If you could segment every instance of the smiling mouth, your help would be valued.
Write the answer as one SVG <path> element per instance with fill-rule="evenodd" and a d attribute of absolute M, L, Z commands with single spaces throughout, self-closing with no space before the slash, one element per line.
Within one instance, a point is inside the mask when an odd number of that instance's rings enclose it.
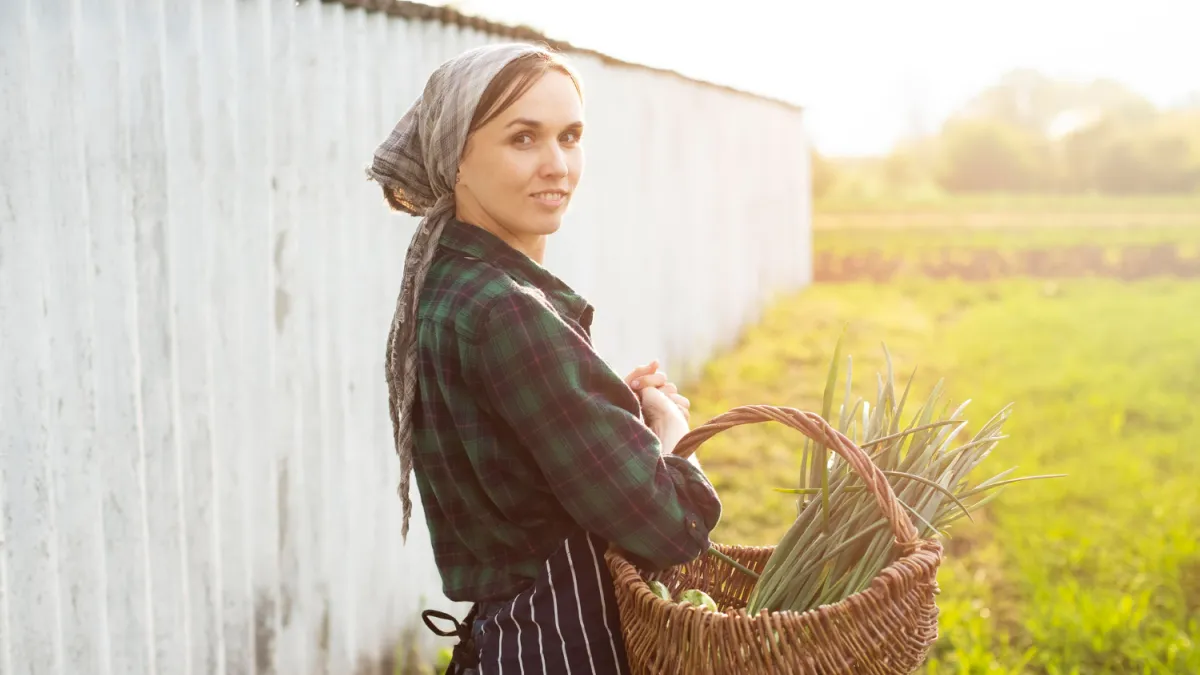
<path fill-rule="evenodd" d="M 560 205 L 566 200 L 568 193 L 562 191 L 553 190 L 536 193 L 530 196 L 540 202 L 547 205 L 554 206 Z"/>

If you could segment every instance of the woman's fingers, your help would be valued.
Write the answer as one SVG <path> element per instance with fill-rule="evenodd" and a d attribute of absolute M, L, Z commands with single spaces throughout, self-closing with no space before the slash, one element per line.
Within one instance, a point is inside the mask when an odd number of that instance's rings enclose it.
<path fill-rule="evenodd" d="M 677 385 L 669 381 L 666 372 L 657 370 L 658 363 L 656 359 L 649 364 L 637 368 L 625 379 L 629 387 L 636 392 L 651 389 L 656 389 L 672 401 L 680 410 L 686 418 L 690 418 L 690 400 L 679 394 Z"/>
<path fill-rule="evenodd" d="M 677 394 L 670 394 L 669 397 L 677 406 L 681 411 L 686 419 L 690 419 L 690 401 L 681 395 Z"/>
<path fill-rule="evenodd" d="M 666 372 L 655 372 L 634 379 L 630 386 L 636 391 L 640 389 L 651 387 L 656 388 L 660 388 L 668 384 Z"/>
<path fill-rule="evenodd" d="M 641 378 L 655 373 L 659 365 L 657 360 L 653 360 L 648 364 L 635 368 L 630 374 L 625 377 L 626 384 L 632 389 L 636 390 L 641 388 L 644 384 Z"/>

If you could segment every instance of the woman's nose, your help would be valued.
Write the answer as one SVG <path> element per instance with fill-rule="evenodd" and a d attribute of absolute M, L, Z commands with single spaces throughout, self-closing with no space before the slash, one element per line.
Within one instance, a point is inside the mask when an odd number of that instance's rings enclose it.
<path fill-rule="evenodd" d="M 543 160 L 542 170 L 545 175 L 556 177 L 561 176 L 566 174 L 568 170 L 565 151 L 556 144 L 550 146 Z"/>

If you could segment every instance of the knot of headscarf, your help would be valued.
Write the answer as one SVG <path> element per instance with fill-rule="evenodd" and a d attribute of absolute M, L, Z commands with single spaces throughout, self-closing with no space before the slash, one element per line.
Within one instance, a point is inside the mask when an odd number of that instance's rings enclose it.
<path fill-rule="evenodd" d="M 406 541 L 411 514 L 410 477 L 413 467 L 413 425 L 411 411 L 417 388 L 416 320 L 418 299 L 444 227 L 455 214 L 454 190 L 459 163 L 478 103 L 493 78 L 513 60 L 528 53 L 546 51 L 533 45 L 513 43 L 478 47 L 445 62 L 431 74 L 424 89 L 383 144 L 378 147 L 366 175 L 390 192 L 390 202 L 403 211 L 422 218 L 411 240 L 405 258 L 401 287 L 387 343 L 385 368 L 395 449 L 400 459 L 401 476 L 398 490 L 403 505 L 402 538 Z"/>

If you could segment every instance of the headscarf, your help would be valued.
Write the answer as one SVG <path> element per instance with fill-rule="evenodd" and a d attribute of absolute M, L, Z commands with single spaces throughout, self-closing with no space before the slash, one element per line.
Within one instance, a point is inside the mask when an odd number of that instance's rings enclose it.
<path fill-rule="evenodd" d="M 510 43 L 473 48 L 442 64 L 430 75 L 425 88 L 374 155 L 373 163 L 367 170 L 368 177 L 391 192 L 393 204 L 405 212 L 422 218 L 413 236 L 406 254 L 401 286 L 387 343 L 385 367 L 395 448 L 400 458 L 401 477 L 398 491 L 403 505 L 402 538 L 406 541 L 411 514 L 410 477 L 413 466 L 413 422 L 410 415 L 417 387 L 417 349 L 415 328 L 418 299 L 445 224 L 455 215 L 454 187 L 469 128 L 482 95 L 495 76 L 514 59 L 529 53 L 547 51 L 530 44 Z"/>

